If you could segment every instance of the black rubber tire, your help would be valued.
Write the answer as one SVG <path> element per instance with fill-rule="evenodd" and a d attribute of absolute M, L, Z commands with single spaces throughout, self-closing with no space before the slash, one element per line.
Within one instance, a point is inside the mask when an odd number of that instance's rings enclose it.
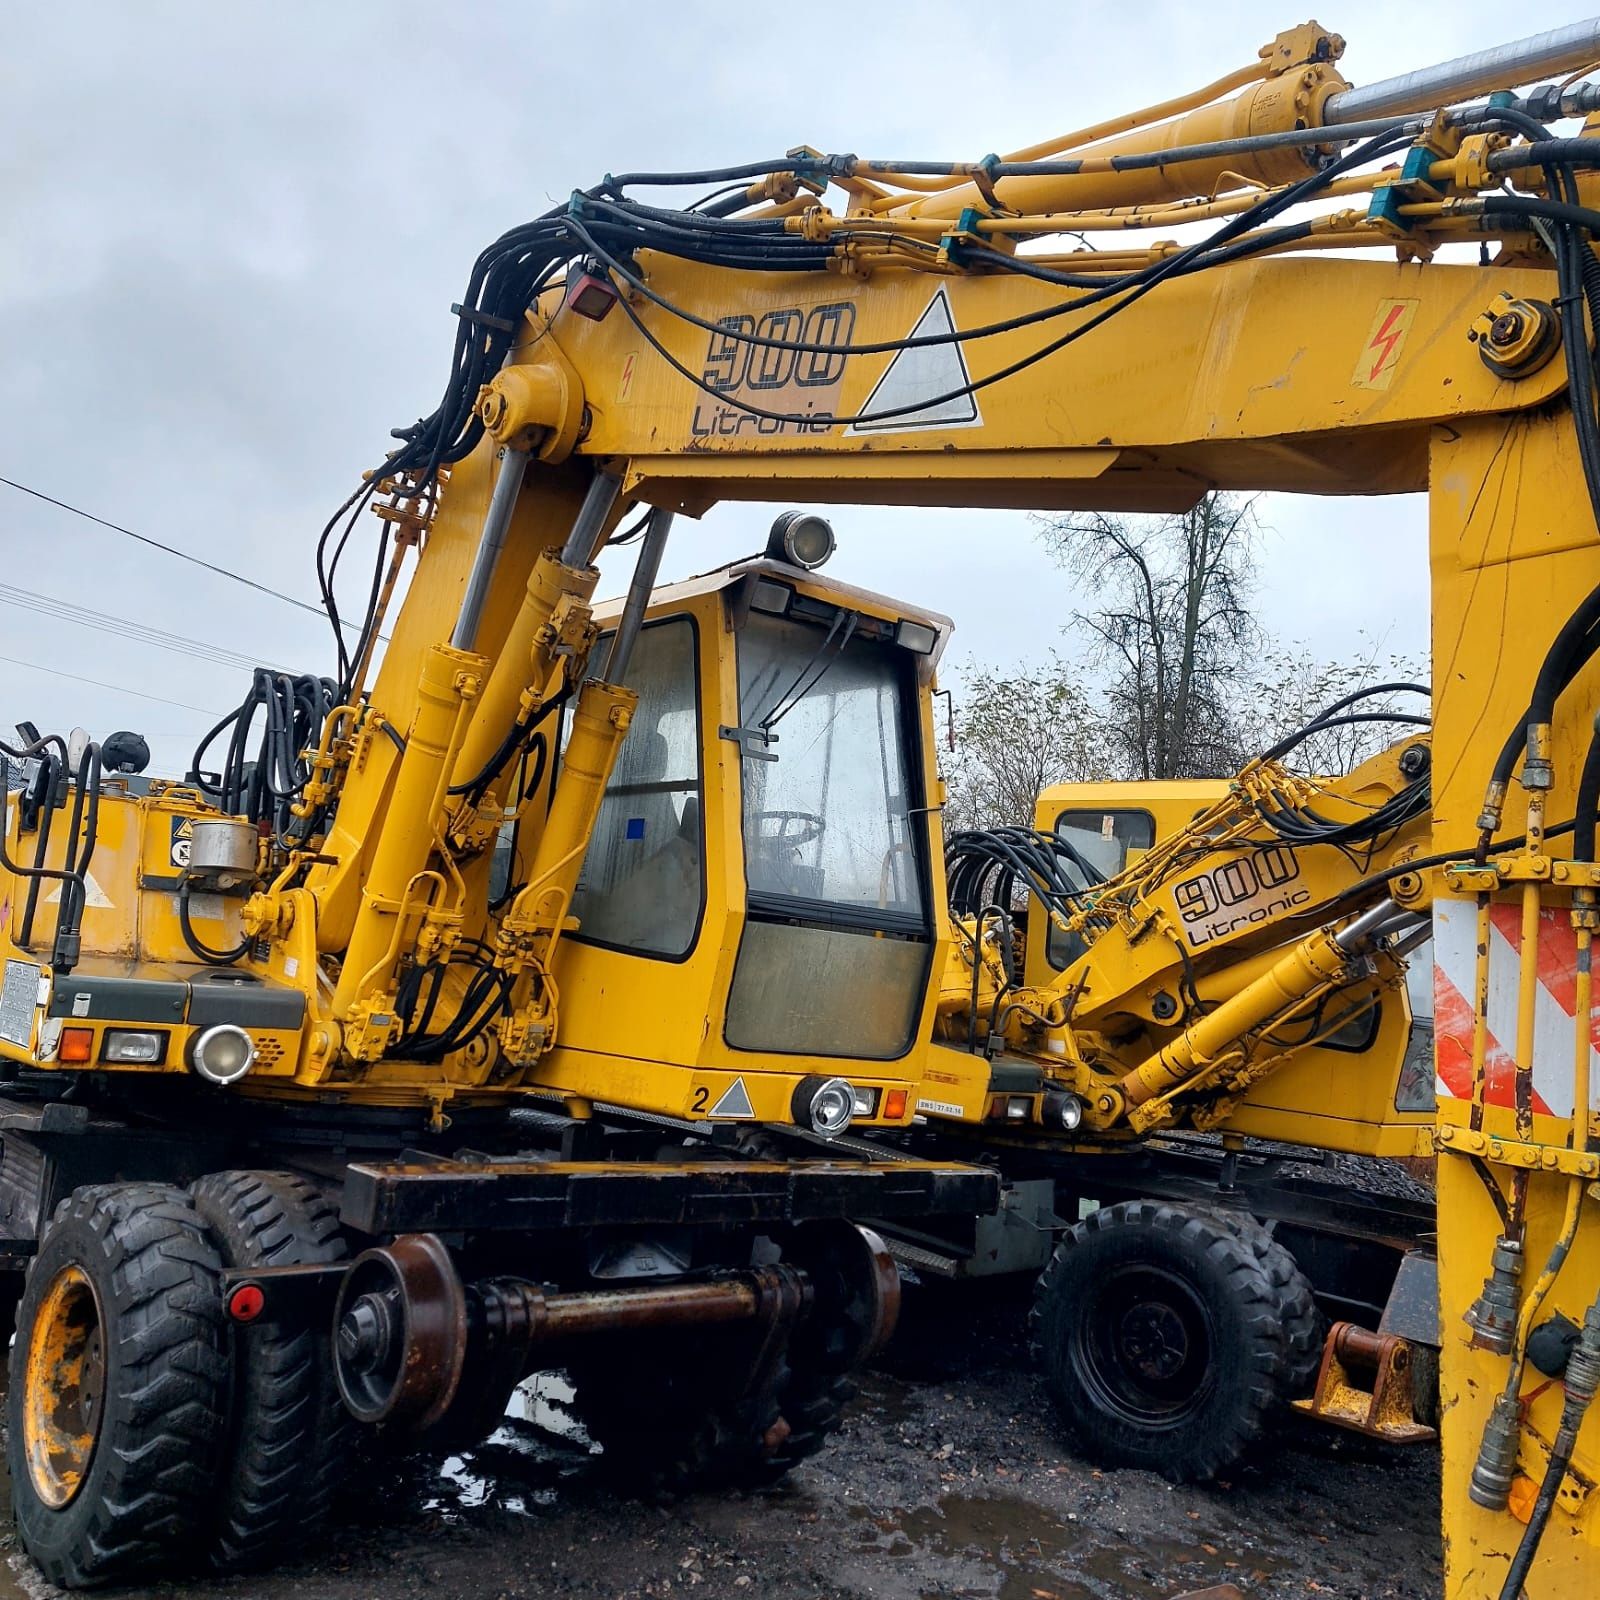
<path fill-rule="evenodd" d="M 1218 1211 L 1217 1215 L 1250 1250 L 1271 1285 L 1284 1337 L 1283 1364 L 1280 1377 L 1280 1390 L 1285 1402 L 1306 1397 L 1313 1392 L 1321 1363 L 1328 1325 L 1317 1303 L 1311 1282 L 1301 1271 L 1291 1255 L 1266 1226 L 1246 1214 Z"/>
<path fill-rule="evenodd" d="M 1029 1330 L 1056 1409 L 1093 1457 L 1108 1464 L 1150 1469 L 1174 1481 L 1205 1481 L 1230 1468 L 1254 1445 L 1280 1398 L 1285 1344 L 1274 1288 L 1251 1250 L 1216 1216 L 1172 1204 L 1137 1199 L 1098 1210 L 1064 1234 L 1038 1286 Z"/>
<path fill-rule="evenodd" d="M 653 1344 L 650 1377 L 625 1376 L 619 1363 L 596 1360 L 568 1365 L 575 1396 L 570 1407 L 593 1441 L 601 1446 L 608 1476 L 621 1488 L 648 1498 L 670 1498 L 708 1487 L 757 1487 L 773 1483 L 820 1450 L 838 1428 L 857 1387 L 846 1375 L 794 1371 L 784 1362 L 763 1390 L 739 1397 L 718 1396 L 722 1370 L 737 1369 L 737 1356 L 708 1354 L 704 1334 L 692 1342 L 680 1336 Z"/>
<path fill-rule="evenodd" d="M 212 1563 L 227 1570 L 271 1562 L 313 1535 L 325 1520 L 348 1462 L 352 1423 L 335 1386 L 330 1338 L 325 1328 L 274 1321 L 235 1328 L 229 1425 L 210 1549 Z M 324 1264 L 346 1259 L 348 1251 L 333 1204 L 303 1179 L 284 1173 L 234 1170 L 208 1175 L 192 1186 L 193 1205 L 212 1231 L 226 1266 L 242 1267 Z"/>
<path fill-rule="evenodd" d="M 211 1513 L 227 1395 L 228 1345 L 220 1289 L 221 1259 L 185 1192 L 163 1185 L 143 1183 L 87 1186 L 64 1199 L 45 1229 L 28 1275 L 11 1356 L 7 1445 L 14 1513 L 23 1545 L 49 1581 L 64 1588 L 89 1587 L 184 1563 L 204 1541 Z M 96 1441 L 77 1493 L 58 1510 L 39 1497 L 25 1457 L 24 1411 L 30 1341 L 41 1302 L 57 1275 L 68 1266 L 80 1268 L 94 1290 L 104 1338 L 104 1388 Z"/>

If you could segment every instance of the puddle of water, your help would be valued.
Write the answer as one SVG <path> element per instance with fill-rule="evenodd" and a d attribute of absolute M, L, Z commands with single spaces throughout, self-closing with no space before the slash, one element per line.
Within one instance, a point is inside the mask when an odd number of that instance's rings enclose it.
<path fill-rule="evenodd" d="M 1254 1555 L 1229 1566 L 1225 1547 L 1218 1542 L 1216 1556 L 1196 1544 L 1142 1535 L 1135 1544 L 1064 1518 L 1032 1503 L 1005 1497 L 946 1495 L 934 1506 L 876 1514 L 856 1507 L 851 1514 L 868 1525 L 862 1532 L 862 1543 L 894 1559 L 926 1552 L 975 1564 L 988 1587 L 965 1591 L 995 1600 L 1159 1600 L 1194 1589 L 1272 1570 L 1272 1564 Z"/>

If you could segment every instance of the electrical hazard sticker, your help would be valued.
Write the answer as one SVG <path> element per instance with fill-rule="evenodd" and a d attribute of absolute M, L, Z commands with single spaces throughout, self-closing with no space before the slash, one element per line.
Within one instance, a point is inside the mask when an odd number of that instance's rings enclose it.
<path fill-rule="evenodd" d="M 739 1076 L 705 1112 L 706 1117 L 714 1118 L 751 1120 L 754 1116 L 754 1109 L 743 1078 Z M 708 1090 L 697 1090 L 697 1096 L 704 1094 L 709 1098 Z"/>
<path fill-rule="evenodd" d="M 1416 299 L 1384 299 L 1379 305 L 1352 377 L 1352 385 L 1376 391 L 1385 391 L 1390 387 L 1419 303 Z"/>
<path fill-rule="evenodd" d="M 909 343 L 895 355 L 861 408 L 861 419 L 846 429 L 849 434 L 883 433 L 981 425 L 982 420 L 961 343 L 956 340 L 956 327 L 947 289 L 941 285 L 908 336 Z"/>

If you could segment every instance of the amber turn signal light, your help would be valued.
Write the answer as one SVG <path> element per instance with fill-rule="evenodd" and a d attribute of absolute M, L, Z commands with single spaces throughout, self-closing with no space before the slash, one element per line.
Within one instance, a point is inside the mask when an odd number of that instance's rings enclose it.
<path fill-rule="evenodd" d="M 60 1036 L 58 1052 L 58 1061 L 69 1064 L 83 1064 L 92 1061 L 94 1034 L 92 1028 L 63 1028 Z"/>

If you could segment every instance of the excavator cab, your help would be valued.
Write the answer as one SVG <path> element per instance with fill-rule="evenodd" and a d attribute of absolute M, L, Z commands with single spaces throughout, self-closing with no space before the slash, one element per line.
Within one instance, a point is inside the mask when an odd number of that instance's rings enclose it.
<path fill-rule="evenodd" d="M 831 1135 L 848 1125 L 907 1122 L 932 1006 L 930 975 L 942 952 L 929 684 L 951 626 L 947 619 L 825 578 L 800 566 L 763 556 L 653 593 L 626 676 L 639 701 L 603 797 L 571 905 L 577 926 L 562 943 L 563 1029 L 541 1077 L 601 1097 L 604 1083 L 642 1067 L 671 1076 L 683 1115 L 787 1123 Z M 621 605 L 596 608 L 601 635 L 591 660 L 605 663 Z M 622 991 L 635 998 L 623 1008 L 608 999 Z"/>

